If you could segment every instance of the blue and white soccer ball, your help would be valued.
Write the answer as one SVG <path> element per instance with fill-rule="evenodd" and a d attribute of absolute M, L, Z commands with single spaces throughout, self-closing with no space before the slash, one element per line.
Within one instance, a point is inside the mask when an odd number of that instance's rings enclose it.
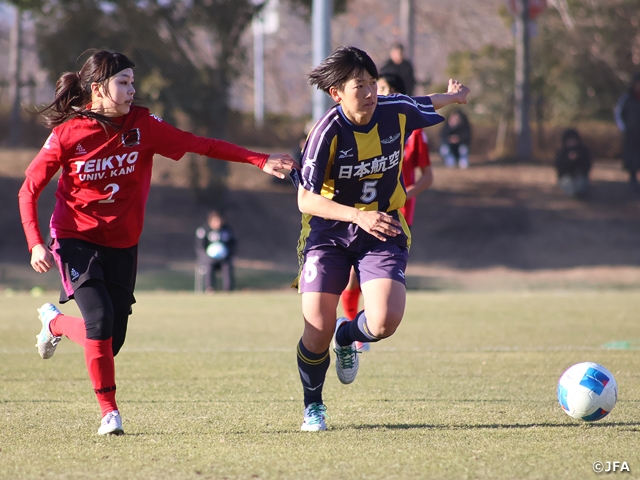
<path fill-rule="evenodd" d="M 224 243 L 220 242 L 214 242 L 209 244 L 206 250 L 207 255 L 211 258 L 217 260 L 221 260 L 225 259 L 228 255 L 228 250 Z"/>
<path fill-rule="evenodd" d="M 564 372 L 559 381 L 557 392 L 558 400 L 564 412 L 573 418 L 590 422 L 599 420 L 608 415 L 615 406 L 617 401 L 617 384 L 612 374 L 604 366 L 591 362 L 584 362 L 572 366 Z"/>

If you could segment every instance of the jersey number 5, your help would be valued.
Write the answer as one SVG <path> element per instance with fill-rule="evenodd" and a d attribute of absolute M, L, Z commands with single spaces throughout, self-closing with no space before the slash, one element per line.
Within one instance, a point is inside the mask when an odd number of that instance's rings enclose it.
<path fill-rule="evenodd" d="M 363 181 L 362 195 L 360 198 L 362 202 L 368 204 L 375 200 L 377 196 L 377 192 L 376 187 L 378 180 L 373 181 Z"/>
<path fill-rule="evenodd" d="M 104 190 L 111 190 L 110 194 L 109 194 L 108 198 L 99 201 L 98 203 L 112 203 L 116 200 L 113 199 L 114 195 L 118 192 L 120 188 L 118 184 L 112 183 L 105 186 Z"/>

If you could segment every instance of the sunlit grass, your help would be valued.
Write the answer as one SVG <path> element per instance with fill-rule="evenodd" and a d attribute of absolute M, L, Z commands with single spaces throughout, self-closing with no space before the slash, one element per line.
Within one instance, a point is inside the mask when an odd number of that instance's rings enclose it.
<path fill-rule="evenodd" d="M 237 293 L 206 296 L 183 293 L 138 293 L 126 344 L 117 359 L 118 399 L 127 435 L 108 439 L 96 435 L 100 414 L 88 380 L 81 350 L 65 338 L 52 359 L 42 362 L 33 346 L 38 327 L 35 310 L 42 302 L 55 300 L 55 295 L 0 297 L 0 465 L 0 478 L 126 478 L 130 479 L 199 478 L 584 478 L 591 475 L 594 461 L 627 461 L 633 474 L 640 466 L 638 439 L 640 432 L 640 327 L 637 320 L 640 303 L 638 292 L 544 292 L 526 293 L 409 293 L 407 313 L 397 334 L 363 354 L 357 382 L 346 387 L 337 381 L 332 364 L 325 388 L 329 430 L 319 434 L 300 432 L 302 396 L 295 359 L 295 347 L 302 330 L 299 296 L 294 293 Z M 600 423 L 577 423 L 562 412 L 555 397 L 556 380 L 567 367 L 584 360 L 602 363 L 615 374 L 620 390 L 617 408 Z M 78 312 L 72 303 L 60 308 L 72 314 Z"/>

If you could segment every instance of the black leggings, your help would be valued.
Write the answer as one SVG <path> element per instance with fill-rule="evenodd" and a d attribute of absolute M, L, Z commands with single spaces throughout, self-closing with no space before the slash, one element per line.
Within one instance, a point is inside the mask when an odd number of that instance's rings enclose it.
<path fill-rule="evenodd" d="M 75 290 L 73 297 L 81 312 L 85 325 L 87 338 L 93 340 L 107 340 L 112 337 L 112 348 L 114 356 L 118 354 L 125 341 L 128 319 L 131 312 L 131 296 L 125 288 L 110 284 L 105 284 L 102 280 L 90 279 Z"/>

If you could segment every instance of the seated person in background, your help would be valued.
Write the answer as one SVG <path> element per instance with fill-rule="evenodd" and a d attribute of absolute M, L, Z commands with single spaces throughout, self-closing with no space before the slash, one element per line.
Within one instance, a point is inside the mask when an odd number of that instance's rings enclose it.
<path fill-rule="evenodd" d="M 588 178 L 592 163 L 590 152 L 584 144 L 578 132 L 571 127 L 563 132 L 561 149 L 556 153 L 555 165 L 558 177 L 558 184 L 569 196 L 578 197 L 585 195 L 588 189 L 589 182 Z"/>
<path fill-rule="evenodd" d="M 466 115 L 460 110 L 454 110 L 449 116 L 440 132 L 441 143 L 439 152 L 446 167 L 451 168 L 458 167 L 464 169 L 469 166 L 469 148 L 471 141 L 471 129 L 469 121 Z"/>
<path fill-rule="evenodd" d="M 198 273 L 203 276 L 203 287 L 205 292 L 212 292 L 216 286 L 216 273 L 221 270 L 222 278 L 222 290 L 229 291 L 234 289 L 234 274 L 232 260 L 235 251 L 236 241 L 233 231 L 226 225 L 220 212 L 214 210 L 208 214 L 207 223 L 199 227 L 196 231 L 196 238 L 195 247 L 198 264 Z"/>

